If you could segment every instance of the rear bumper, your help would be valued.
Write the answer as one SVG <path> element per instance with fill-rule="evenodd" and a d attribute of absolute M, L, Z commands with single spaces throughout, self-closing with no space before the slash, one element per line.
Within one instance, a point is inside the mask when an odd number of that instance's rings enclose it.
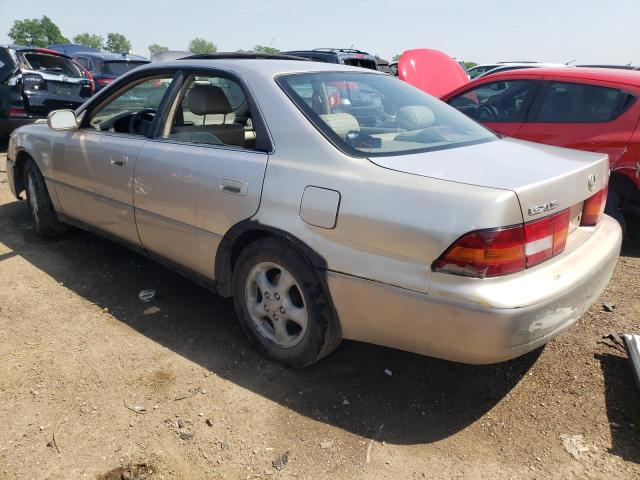
<path fill-rule="evenodd" d="M 339 317 L 344 338 L 368 342 L 459 362 L 480 364 L 500 362 L 522 355 L 544 344 L 574 323 L 595 301 L 610 279 L 616 264 L 622 239 L 621 230 L 617 222 L 607 216 L 589 237 L 574 249 L 550 261 L 519 274 L 491 279 L 474 279 L 434 273 L 428 295 L 333 272 L 327 272 L 328 282 L 334 304 Z"/>

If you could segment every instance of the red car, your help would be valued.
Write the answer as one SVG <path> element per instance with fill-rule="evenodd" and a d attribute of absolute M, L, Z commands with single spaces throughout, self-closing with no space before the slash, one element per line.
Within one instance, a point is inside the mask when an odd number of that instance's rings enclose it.
<path fill-rule="evenodd" d="M 588 151 L 609 153 L 611 170 L 607 213 L 624 223 L 623 213 L 640 214 L 640 86 L 640 71 L 588 68 L 538 68 L 523 70 L 507 71 L 475 80 L 444 95 L 442 99 L 460 111 L 497 132 L 508 136 L 530 141 Z"/>

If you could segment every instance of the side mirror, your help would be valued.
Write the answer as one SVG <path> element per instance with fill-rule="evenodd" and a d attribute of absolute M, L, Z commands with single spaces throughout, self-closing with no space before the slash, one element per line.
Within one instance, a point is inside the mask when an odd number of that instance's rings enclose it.
<path fill-rule="evenodd" d="M 57 131 L 74 130 L 78 128 L 78 122 L 76 118 L 75 114 L 73 110 L 66 109 L 64 110 L 59 110 L 53 111 L 48 114 L 47 121 L 48 126 L 52 129 Z"/>

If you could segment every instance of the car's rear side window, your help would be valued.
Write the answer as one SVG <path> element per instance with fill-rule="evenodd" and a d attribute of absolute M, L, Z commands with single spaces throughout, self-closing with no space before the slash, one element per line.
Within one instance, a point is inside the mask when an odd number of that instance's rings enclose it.
<path fill-rule="evenodd" d="M 594 123 L 607 122 L 616 118 L 629 109 L 636 99 L 634 95 L 619 89 L 587 84 L 564 82 L 550 82 L 545 91 L 537 115 L 533 121 L 543 123 Z"/>

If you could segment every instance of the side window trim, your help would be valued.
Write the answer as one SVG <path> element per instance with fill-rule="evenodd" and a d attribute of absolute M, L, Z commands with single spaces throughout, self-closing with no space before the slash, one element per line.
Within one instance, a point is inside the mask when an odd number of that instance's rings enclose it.
<path fill-rule="evenodd" d="M 163 102 L 167 101 L 166 110 L 163 110 L 162 121 L 158 117 L 158 124 L 150 130 L 154 134 L 148 138 L 158 141 L 173 143 L 177 143 L 209 148 L 239 150 L 247 152 L 266 153 L 273 154 L 274 145 L 263 115 L 250 88 L 242 79 L 232 72 L 212 68 L 193 67 L 179 69 L 180 77 L 173 77 L 176 84 L 172 85 L 170 99 L 166 96 Z M 224 145 L 213 145 L 192 143 L 163 137 L 162 135 L 168 121 L 171 107 L 185 84 L 193 75 L 208 76 L 217 76 L 229 79 L 237 83 L 242 90 L 250 109 L 253 126 L 256 133 L 256 144 L 254 149 Z"/>

